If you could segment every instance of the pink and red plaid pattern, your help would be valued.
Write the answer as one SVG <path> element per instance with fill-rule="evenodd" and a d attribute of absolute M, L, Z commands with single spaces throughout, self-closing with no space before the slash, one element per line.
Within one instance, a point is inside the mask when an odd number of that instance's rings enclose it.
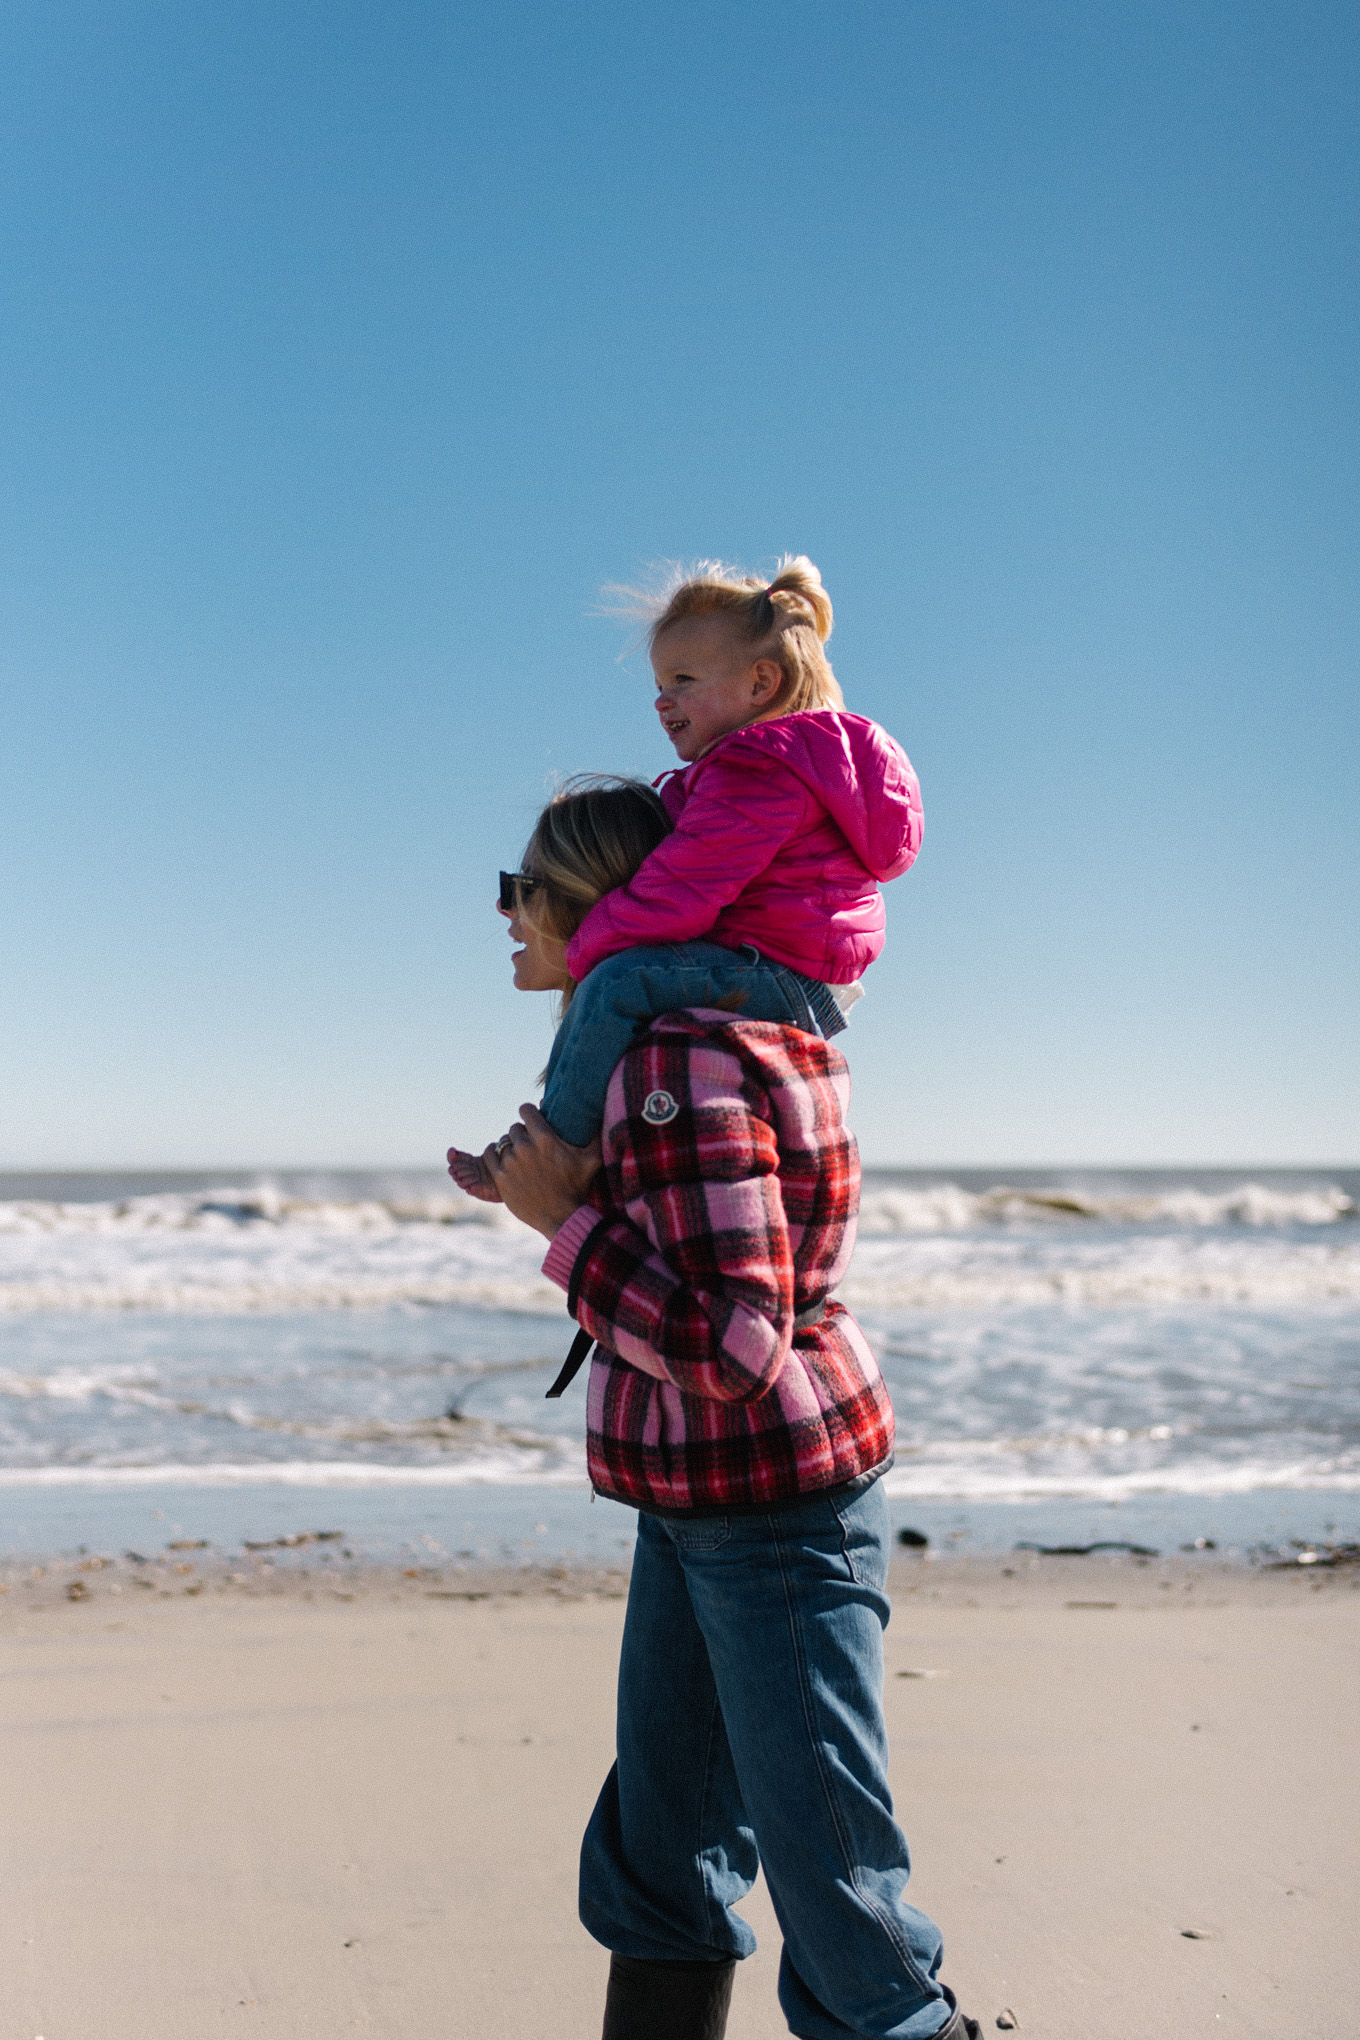
<path fill-rule="evenodd" d="M 890 1459 L 894 1434 L 892 1408 L 873 1355 L 851 1314 L 825 1298 L 845 1272 L 853 1248 L 859 1189 L 858 1150 L 843 1121 L 850 1083 L 844 1058 L 826 1042 L 795 1029 L 706 1010 L 661 1015 L 615 1069 L 604 1108 L 604 1175 L 551 1243 L 543 1271 L 563 1288 L 580 1326 L 599 1342 L 588 1388 L 588 1464 L 596 1489 L 643 1506 L 684 1512 L 774 1506 L 871 1472 Z M 825 1316 L 809 1330 L 794 1323 L 825 1304 Z"/>

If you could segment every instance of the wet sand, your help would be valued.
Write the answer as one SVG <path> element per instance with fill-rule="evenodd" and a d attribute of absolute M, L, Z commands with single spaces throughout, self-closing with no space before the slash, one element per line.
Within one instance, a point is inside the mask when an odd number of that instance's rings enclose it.
<path fill-rule="evenodd" d="M 0 1582 L 0 1680 L 8 1747 L 0 1835 L 8 1900 L 0 1981 L 0 2031 L 36 2040 L 182 2040 L 234 2032 L 309 2040 L 355 2032 L 396 2040 L 595 2040 L 607 1960 L 574 1919 L 576 1844 L 612 1752 L 613 1681 L 625 1583 L 618 1573 L 487 1573 L 430 1567 L 378 1572 L 283 1552 L 229 1565 L 189 1550 L 148 1565 L 74 1563 L 10 1570 Z M 946 1975 L 989 2034 L 1009 2007 L 1023 2035 L 1134 2040 L 1153 2034 L 1352 2040 L 1360 1981 L 1354 1902 L 1360 1831 L 1360 1569 L 1261 1571 L 1210 1562 L 1015 1558 L 898 1566 L 886 1685 L 895 1789 L 917 1863 L 911 1891 L 946 1931 Z M 731 2040 L 766 2040 L 785 2030 L 774 1996 L 779 1938 L 762 1888 L 746 1907 L 763 1945 L 738 1975 Z"/>

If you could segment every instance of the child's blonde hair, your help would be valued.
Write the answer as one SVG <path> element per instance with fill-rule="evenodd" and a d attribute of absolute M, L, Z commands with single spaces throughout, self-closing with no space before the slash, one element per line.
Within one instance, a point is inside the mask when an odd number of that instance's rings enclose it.
<path fill-rule="evenodd" d="M 767 714 L 786 714 L 803 710 L 844 707 L 844 697 L 822 646 L 832 631 L 833 609 L 817 567 L 805 556 L 784 555 L 769 583 L 728 567 L 719 561 L 700 561 L 678 575 L 659 595 L 648 596 L 625 590 L 631 610 L 649 618 L 647 641 L 650 650 L 669 627 L 691 617 L 720 614 L 751 649 L 752 659 L 767 657 L 778 662 L 785 678 Z"/>

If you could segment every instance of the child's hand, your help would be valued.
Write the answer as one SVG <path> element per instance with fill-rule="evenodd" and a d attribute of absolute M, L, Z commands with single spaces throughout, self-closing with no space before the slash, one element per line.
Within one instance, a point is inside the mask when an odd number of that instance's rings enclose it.
<path fill-rule="evenodd" d="M 448 1172 L 461 1189 L 479 1201 L 498 1202 L 503 1201 L 484 1158 L 451 1147 L 447 1152 Z"/>

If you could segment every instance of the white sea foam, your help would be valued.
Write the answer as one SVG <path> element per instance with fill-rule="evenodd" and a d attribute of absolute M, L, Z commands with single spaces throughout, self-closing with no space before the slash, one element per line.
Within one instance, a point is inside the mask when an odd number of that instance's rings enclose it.
<path fill-rule="evenodd" d="M 1068 1498 L 1116 1501 L 1147 1495 L 1231 1496 L 1267 1490 L 1360 1492 L 1360 1464 L 1355 1459 L 1327 1462 L 1299 1457 L 1224 1465 L 1206 1456 L 1198 1461 L 1134 1471 L 1051 1471 L 1007 1461 L 1007 1444 L 941 1445 L 915 1453 L 901 1451 L 883 1486 L 890 1497 L 928 1501 L 1010 1501 Z M 242 1487 L 278 1484 L 298 1488 L 462 1487 L 518 1485 L 584 1486 L 587 1480 L 583 1447 L 568 1448 L 546 1439 L 540 1447 L 489 1448 L 455 1461 L 407 1466 L 358 1460 L 262 1461 L 0 1468 L 0 1489 L 102 1488 L 125 1489 Z"/>
<path fill-rule="evenodd" d="M 266 1229 L 282 1234 L 294 1229 L 330 1236 L 382 1234 L 409 1227 L 478 1227 L 510 1235 L 522 1230 L 502 1207 L 484 1204 L 451 1187 L 443 1193 L 350 1199 L 299 1196 L 268 1185 L 131 1197 L 101 1202 L 0 1201 L 0 1235 L 98 1235 L 118 1237 L 186 1231 L 224 1239 Z M 1220 1227 L 1330 1226 L 1357 1216 L 1355 1200 L 1335 1184 L 1287 1191 L 1247 1182 L 1222 1192 L 1183 1188 L 1147 1193 L 996 1187 L 977 1193 L 955 1185 L 867 1190 L 860 1205 L 861 1234 L 930 1233 L 1079 1220 L 1122 1226 Z"/>
<path fill-rule="evenodd" d="M 172 1486 L 209 1488 L 274 1484 L 306 1488 L 407 1486 L 428 1487 L 522 1484 L 583 1485 L 586 1481 L 584 1449 L 565 1450 L 546 1440 L 537 1448 L 488 1450 L 454 1463 L 398 1465 L 358 1461 L 263 1461 L 94 1466 L 56 1466 L 0 1468 L 0 1489 L 71 1487 L 150 1488 Z"/>
<path fill-rule="evenodd" d="M 940 1447 L 933 1459 L 900 1459 L 883 1483 L 889 1497 L 937 1501 L 1019 1501 L 1066 1498 L 1113 1502 L 1149 1495 L 1187 1495 L 1207 1498 L 1248 1494 L 1265 1490 L 1360 1492 L 1360 1463 L 1321 1463 L 1304 1457 L 1268 1462 L 1249 1461 L 1226 1465 L 1206 1457 L 1198 1462 L 1134 1471 L 1085 1471 L 1055 1472 L 998 1466 L 956 1448 Z"/>
<path fill-rule="evenodd" d="M 562 1294 L 541 1274 L 542 1241 L 500 1208 L 477 1203 L 456 1190 L 427 1196 L 345 1199 L 293 1196 L 268 1186 L 74 1204 L 36 1201 L 0 1203 L 0 1313 L 120 1311 L 221 1315 L 455 1305 L 556 1317 Z M 1092 1306 L 1170 1302 L 1303 1303 L 1360 1297 L 1360 1248 L 1352 1199 L 1336 1186 L 1287 1191 L 1246 1183 L 1222 1192 L 1181 1189 L 1150 1195 L 993 1189 L 978 1194 L 950 1184 L 923 1189 L 872 1189 L 863 1200 L 859 1249 L 841 1296 L 854 1308 L 977 1309 L 1057 1301 Z"/>
<path fill-rule="evenodd" d="M 256 1484 L 484 1487 L 584 1479 L 582 1384 L 560 1402 L 543 1399 L 570 1337 L 563 1295 L 542 1276 L 543 1240 L 499 1208 L 480 1205 L 429 1177 L 424 1186 L 375 1177 L 65 1203 L 0 1202 L 0 1453 L 7 1485 Z M 1360 1226 L 1353 1224 L 1357 1179 L 1199 1185 L 1115 1176 L 1078 1189 L 868 1184 L 858 1247 L 841 1290 L 879 1354 L 898 1414 L 898 1462 L 889 1491 L 923 1500 L 1122 1499 L 1145 1494 L 1231 1495 L 1263 1489 L 1360 1490 L 1360 1417 L 1354 1364 L 1360 1330 Z"/>
<path fill-rule="evenodd" d="M 327 1234 L 369 1234 L 407 1225 L 478 1225 L 494 1230 L 514 1230 L 516 1223 L 501 1206 L 484 1204 L 456 1190 L 423 1197 L 343 1199 L 303 1198 L 268 1186 L 133 1197 L 102 1202 L 0 1201 L 0 1233 L 114 1235 L 189 1231 L 231 1237 L 244 1227 L 303 1228 Z"/>
<path fill-rule="evenodd" d="M 276 1314 L 343 1309 L 370 1310 L 405 1305 L 458 1305 L 540 1315 L 558 1315 L 562 1308 L 562 1292 L 544 1279 L 449 1278 L 416 1270 L 394 1277 L 370 1277 L 359 1271 L 340 1270 L 311 1278 L 301 1271 L 263 1268 L 242 1280 L 196 1270 L 183 1276 L 146 1269 L 74 1278 L 57 1275 L 28 1280 L 0 1278 L 0 1311 L 19 1313 L 90 1311 L 154 1311 L 195 1315 Z"/>
<path fill-rule="evenodd" d="M 486 1419 L 429 1415 L 400 1419 L 375 1414 L 281 1415 L 252 1407 L 241 1400 L 225 1401 L 186 1397 L 164 1387 L 156 1370 L 131 1365 L 56 1369 L 52 1373 L 25 1375 L 0 1369 L 0 1396 L 24 1400 L 49 1400 L 70 1406 L 97 1401 L 274 1436 L 285 1436 L 338 1445 L 365 1445 L 392 1448 L 425 1447 L 466 1456 L 493 1446 L 539 1451 L 543 1442 L 537 1435 L 522 1436 Z"/>
<path fill-rule="evenodd" d="M 988 1267 L 980 1262 L 959 1268 L 874 1267 L 858 1260 L 836 1294 L 850 1309 L 983 1310 L 1007 1306 L 1058 1303 L 1095 1308 L 1176 1303 L 1283 1305 L 1360 1299 L 1360 1255 L 1312 1259 L 1299 1252 L 1270 1262 L 1234 1263 L 1231 1259 L 1191 1258 L 1152 1265 L 1058 1268 Z M 137 1270 L 76 1278 L 0 1279 L 0 1313 L 151 1312 L 192 1316 L 281 1315 L 321 1311 L 456 1306 L 556 1319 L 564 1309 L 562 1292 L 540 1276 L 463 1279 L 416 1271 L 383 1279 L 348 1270 L 306 1279 L 296 1271 L 261 1268 L 243 1280 L 199 1271 L 179 1277 L 163 1271 Z"/>
<path fill-rule="evenodd" d="M 1025 1189 L 1000 1186 L 973 1193 L 951 1184 L 922 1188 L 871 1190 L 863 1196 L 860 1214 L 860 1235 L 954 1232 L 985 1227 L 1086 1220 L 1117 1226 L 1205 1228 L 1239 1224 L 1252 1227 L 1325 1226 L 1356 1217 L 1356 1202 L 1337 1186 L 1281 1191 L 1249 1182 L 1227 1191 L 1211 1192 L 1188 1188 L 1144 1194 Z"/>
<path fill-rule="evenodd" d="M 851 1309 L 987 1310 L 1003 1306 L 1061 1304 L 1098 1308 L 1185 1303 L 1274 1305 L 1318 1303 L 1360 1298 L 1360 1246 L 1331 1247 L 1265 1241 L 1245 1249 L 1232 1242 L 1205 1242 L 1181 1237 L 1148 1242 L 1124 1241 L 1088 1248 L 1006 1255 L 976 1241 L 956 1249 L 912 1252 L 899 1241 L 868 1238 L 861 1245 L 838 1295 Z"/>
<path fill-rule="evenodd" d="M 280 1313 L 448 1304 L 543 1314 L 561 1312 L 561 1292 L 541 1275 L 542 1241 L 500 1207 L 483 1205 L 458 1193 L 425 1199 L 340 1201 L 294 1198 L 268 1189 L 135 1198 L 104 1204 L 0 1203 L 0 1312 L 123 1310 L 193 1314 Z"/>

